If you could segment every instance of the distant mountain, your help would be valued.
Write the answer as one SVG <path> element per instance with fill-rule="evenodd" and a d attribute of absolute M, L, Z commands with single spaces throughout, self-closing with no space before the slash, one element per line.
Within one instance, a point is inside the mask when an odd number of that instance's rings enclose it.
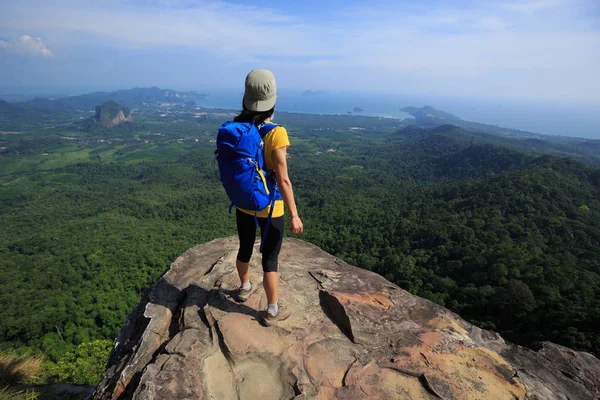
<path fill-rule="evenodd" d="M 451 177 L 456 179 L 473 178 L 480 178 L 494 174 L 498 174 L 507 171 L 524 168 L 535 157 L 504 147 L 485 144 L 480 145 L 472 145 L 458 152 L 444 156 L 438 160 L 436 167 L 436 174 L 439 176 Z"/>
<path fill-rule="evenodd" d="M 404 107 L 399 110 L 408 113 L 414 117 L 417 124 L 422 127 L 429 128 L 447 124 L 451 124 L 470 131 L 474 131 L 495 134 L 510 136 L 538 138 L 545 136 L 540 134 L 497 126 L 463 120 L 459 117 L 450 113 L 438 110 L 430 106 L 418 107 Z"/>
<path fill-rule="evenodd" d="M 326 92 L 321 90 L 317 91 L 305 90 L 305 91 L 301 93 L 301 96 L 307 97 L 316 96 L 326 96 L 329 94 Z"/>
<path fill-rule="evenodd" d="M 399 110 L 408 113 L 412 115 L 420 122 L 426 123 L 427 122 L 435 122 L 438 124 L 443 121 L 447 123 L 462 121 L 462 119 L 452 114 L 439 110 L 435 109 L 430 106 L 419 107 L 421 108 L 413 107 L 405 107 Z"/>
<path fill-rule="evenodd" d="M 6 102 L 7 101 L 0 100 L 0 118 L 15 118 L 25 117 L 34 112 L 34 111 L 26 107 Z"/>
<path fill-rule="evenodd" d="M 600 165 L 600 140 L 546 135 L 463 120 L 457 116 L 434 108 L 430 106 L 418 107 L 406 107 L 399 110 L 410 114 L 414 117 L 416 125 L 422 128 L 432 128 L 435 133 L 482 143 L 493 144 L 510 147 L 515 149 L 575 158 L 592 163 L 596 166 Z M 402 133 L 419 133 L 410 129 Z"/>
<path fill-rule="evenodd" d="M 40 121 L 51 122 L 62 117 L 64 113 L 55 110 L 41 109 L 36 109 L 19 104 L 15 104 L 0 100 L 0 131 L 19 131 L 31 124 Z"/>
<path fill-rule="evenodd" d="M 418 126 L 408 126 L 397 131 L 397 135 L 404 140 L 420 140 L 427 137 L 448 138 L 471 144 L 488 144 L 507 147 L 512 149 L 540 154 L 549 154 L 557 156 L 575 158 L 599 166 L 600 162 L 600 140 L 595 140 L 544 135 L 533 134 L 535 137 L 525 135 L 517 136 L 505 134 L 489 133 L 471 130 L 450 124 L 445 124 L 429 128 L 425 128 Z M 462 121 L 468 124 L 468 121 Z"/>
<path fill-rule="evenodd" d="M 161 89 L 157 87 L 149 88 L 136 88 L 111 92 L 97 92 L 71 97 L 57 99 L 37 98 L 20 104 L 31 108 L 48 109 L 78 110 L 93 109 L 100 103 L 111 100 L 131 108 L 150 105 L 158 105 L 164 103 L 190 104 L 196 100 L 203 99 L 206 95 L 194 91 L 180 92 L 168 89 Z"/>
<path fill-rule="evenodd" d="M 107 101 L 100 105 L 96 106 L 96 113 L 94 117 L 95 120 L 103 125 L 104 127 L 109 128 L 124 122 L 129 122 L 133 120 L 130 114 L 129 108 L 124 106 L 120 105 L 113 101 Z"/>

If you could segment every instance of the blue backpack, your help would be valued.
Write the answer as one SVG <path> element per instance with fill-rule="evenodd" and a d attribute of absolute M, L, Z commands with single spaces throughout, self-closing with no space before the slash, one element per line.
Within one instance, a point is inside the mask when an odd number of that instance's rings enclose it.
<path fill-rule="evenodd" d="M 264 209 L 270 204 L 271 206 L 263 237 L 266 236 L 271 219 L 275 201 L 282 199 L 278 190 L 273 170 L 265 170 L 266 165 L 264 160 L 263 139 L 276 125 L 265 122 L 257 127 L 251 122 L 226 122 L 219 129 L 217 137 L 217 149 L 215 153 L 219 168 L 220 178 L 231 203 L 229 211 L 234 207 L 255 211 L 255 222 L 258 226 L 257 212 Z M 261 243 L 260 251 L 262 252 L 262 243 L 264 239 Z"/>

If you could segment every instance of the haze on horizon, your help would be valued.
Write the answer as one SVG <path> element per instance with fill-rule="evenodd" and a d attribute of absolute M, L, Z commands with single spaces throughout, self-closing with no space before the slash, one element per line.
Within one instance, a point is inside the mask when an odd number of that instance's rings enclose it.
<path fill-rule="evenodd" d="M 472 2 L 461 0 L 428 2 L 377 0 L 367 2 L 311 0 L 299 2 L 170 0 L 93 2 L 86 0 L 46 1 L 38 0 L 24 2 L 7 0 L 0 7 L 0 91 L 27 89 L 67 91 L 106 90 L 146 86 L 202 90 L 240 88 L 246 73 L 253 68 L 269 68 L 276 74 L 279 88 L 404 93 L 436 96 L 469 97 L 591 105 L 600 104 L 600 3 L 595 0 L 549 0 Z"/>

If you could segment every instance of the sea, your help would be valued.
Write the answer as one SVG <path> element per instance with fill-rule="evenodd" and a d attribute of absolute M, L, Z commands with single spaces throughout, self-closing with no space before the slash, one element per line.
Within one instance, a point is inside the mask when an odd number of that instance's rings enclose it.
<path fill-rule="evenodd" d="M 412 117 L 399 109 L 409 106 L 420 107 L 428 105 L 440 110 L 451 113 L 467 121 L 483 123 L 535 133 L 593 139 L 600 139 L 600 108 L 590 105 L 561 104 L 546 102 L 518 101 L 469 98 L 459 98 L 405 94 L 338 92 L 329 92 L 320 95 L 304 96 L 301 91 L 279 90 L 276 111 L 312 114 L 350 114 L 403 119 Z M 243 94 L 238 91 L 216 91 L 195 102 L 201 107 L 240 110 Z M 355 108 L 363 110 L 355 113 Z"/>

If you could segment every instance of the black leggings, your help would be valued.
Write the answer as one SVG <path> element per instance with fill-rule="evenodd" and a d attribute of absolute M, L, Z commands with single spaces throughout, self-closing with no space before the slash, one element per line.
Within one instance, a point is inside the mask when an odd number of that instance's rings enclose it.
<path fill-rule="evenodd" d="M 268 229 L 267 236 L 263 245 L 262 262 L 262 267 L 264 272 L 278 272 L 278 256 L 281 249 L 284 229 L 284 216 L 272 218 Z M 240 244 L 237 260 L 245 263 L 249 262 L 253 252 L 254 244 L 256 237 L 256 225 L 254 216 L 236 209 L 236 215 L 237 227 Z M 258 222 L 261 230 L 261 238 L 264 231 L 267 218 L 258 218 Z"/>

